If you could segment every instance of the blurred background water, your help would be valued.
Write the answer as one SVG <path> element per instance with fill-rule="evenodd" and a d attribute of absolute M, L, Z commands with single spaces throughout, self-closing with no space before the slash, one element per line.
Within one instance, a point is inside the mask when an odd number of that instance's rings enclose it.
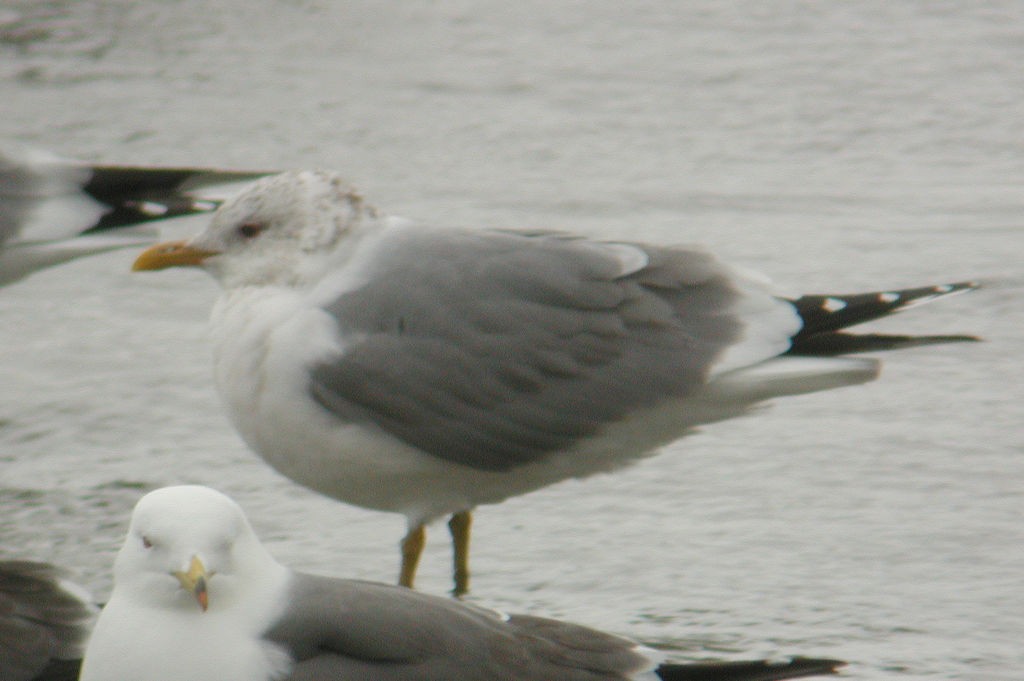
<path fill-rule="evenodd" d="M 758 269 L 794 292 L 841 292 L 983 278 L 989 289 L 908 313 L 882 325 L 885 330 L 979 333 L 988 342 L 891 353 L 877 383 L 779 402 L 755 416 L 712 426 L 623 473 L 564 484 L 478 511 L 473 553 L 474 601 L 504 609 L 565 617 L 642 639 L 686 658 L 803 654 L 849 659 L 848 678 L 1018 680 L 1024 672 L 1024 466 L 1021 280 L 1024 232 L 1024 5 L 1016 2 L 634 2 L 293 0 L 271 1 L 7 0 L 0 8 L 0 142 L 29 145 L 96 162 L 269 168 L 326 167 L 344 171 L 379 207 L 411 217 L 462 224 L 556 228 L 606 237 L 706 244 L 732 262 Z M 237 498 L 277 558 L 303 570 L 392 581 L 403 520 L 322 499 L 278 477 L 241 443 L 223 416 L 212 383 L 205 323 L 217 286 L 200 272 L 129 273 L 133 252 L 118 252 L 51 269 L 0 292 L 0 557 L 26 557 L 68 564 L 101 599 L 109 593 L 111 561 L 136 498 L 152 487 L 183 482 L 212 484 Z M 443 594 L 450 583 L 447 533 L 437 527 L 422 567 L 420 588 Z M 165 227 L 167 236 L 190 234 L 204 225 L 195 217 Z"/>

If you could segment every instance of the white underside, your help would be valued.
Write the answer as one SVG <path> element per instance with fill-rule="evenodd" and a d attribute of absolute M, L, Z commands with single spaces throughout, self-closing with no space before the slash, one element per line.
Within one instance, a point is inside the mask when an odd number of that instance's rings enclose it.
<path fill-rule="evenodd" d="M 81 681 L 238 681 L 274 681 L 285 678 L 291 666 L 291 658 L 282 648 L 261 639 L 262 635 L 283 609 L 282 597 L 285 587 L 283 576 L 267 583 L 273 587 L 267 591 L 249 593 L 238 599 L 238 607 L 218 608 L 219 586 L 216 574 L 211 580 L 211 604 L 208 611 L 202 613 L 191 596 L 178 589 L 182 601 L 179 608 L 152 601 L 150 593 L 139 596 L 121 592 L 117 585 L 93 632 L 82 667 Z"/>
<path fill-rule="evenodd" d="M 869 381 L 877 375 L 878 362 L 870 359 L 781 357 L 719 374 L 705 387 L 689 397 L 635 413 L 568 451 L 553 453 L 540 462 L 501 472 L 477 470 L 435 457 L 407 445 L 375 427 L 340 423 L 308 396 L 306 368 L 311 362 L 342 351 L 333 320 L 319 309 L 305 306 L 294 292 L 264 289 L 237 289 L 226 294 L 216 305 L 212 322 L 217 383 L 230 416 L 245 441 L 273 467 L 296 482 L 334 498 L 362 507 L 404 514 L 412 525 L 482 504 L 494 503 L 570 478 L 580 478 L 621 468 L 687 434 L 696 426 L 741 415 L 759 401 L 776 396 L 824 390 Z M 253 314 L 249 304 L 258 300 L 259 314 Z"/>

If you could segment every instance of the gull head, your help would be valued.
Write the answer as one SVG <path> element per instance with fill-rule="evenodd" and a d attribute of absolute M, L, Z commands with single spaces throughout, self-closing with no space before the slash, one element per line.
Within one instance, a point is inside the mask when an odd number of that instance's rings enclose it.
<path fill-rule="evenodd" d="M 179 266 L 197 266 L 206 269 L 227 289 L 243 286 L 279 285 L 299 287 L 318 280 L 340 244 L 364 223 L 375 217 L 375 211 L 364 204 L 362 196 L 339 175 L 324 171 L 292 171 L 262 179 L 223 204 L 215 213 L 207 229 L 188 241 L 157 244 L 140 254 L 133 266 L 134 270 L 155 270 Z"/>
<path fill-rule="evenodd" d="M 249 589 L 276 573 L 280 568 L 259 542 L 240 507 L 228 497 L 208 487 L 188 485 L 158 489 L 144 496 L 135 507 L 126 539 L 116 559 L 114 593 L 157 608 L 181 610 L 196 613 L 226 609 L 245 597 Z"/>

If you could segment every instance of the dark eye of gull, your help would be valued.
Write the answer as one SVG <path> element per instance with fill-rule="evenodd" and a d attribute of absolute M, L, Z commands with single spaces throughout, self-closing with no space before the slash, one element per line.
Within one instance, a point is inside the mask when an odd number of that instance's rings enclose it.
<path fill-rule="evenodd" d="M 264 230 L 264 226 L 262 224 L 255 222 L 245 222 L 237 228 L 237 232 L 243 237 L 247 239 L 251 239 L 259 235 Z"/>
<path fill-rule="evenodd" d="M 144 548 L 149 549 L 153 547 L 153 544 L 148 537 L 144 536 L 142 538 L 142 543 L 144 547 Z"/>

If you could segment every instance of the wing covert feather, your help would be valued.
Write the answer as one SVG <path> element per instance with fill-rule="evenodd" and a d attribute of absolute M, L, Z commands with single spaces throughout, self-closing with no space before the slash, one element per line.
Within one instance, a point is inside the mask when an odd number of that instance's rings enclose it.
<path fill-rule="evenodd" d="M 435 456 L 480 469 L 507 470 L 564 449 L 635 410 L 688 394 L 704 381 L 715 359 L 742 334 L 742 321 L 729 310 L 738 295 L 725 268 L 708 253 L 628 244 L 605 244 L 553 235 L 494 232 L 426 233 L 396 235 L 375 252 L 365 284 L 344 293 L 324 308 L 336 320 L 347 347 L 342 354 L 310 368 L 310 391 L 315 400 L 344 421 L 371 424 Z"/>

